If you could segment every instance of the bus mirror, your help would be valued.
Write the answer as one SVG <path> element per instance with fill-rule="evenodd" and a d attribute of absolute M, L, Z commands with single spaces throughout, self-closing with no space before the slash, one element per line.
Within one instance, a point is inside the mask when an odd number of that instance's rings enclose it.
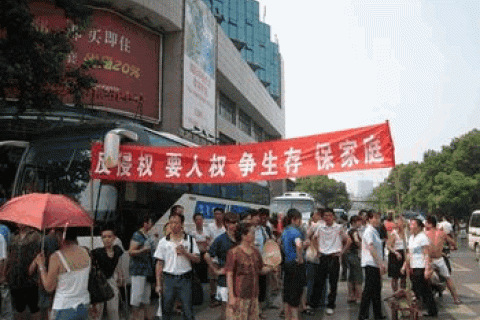
<path fill-rule="evenodd" d="M 139 140 L 138 139 L 138 135 L 131 131 L 123 129 L 115 129 L 108 132 L 105 137 L 104 142 L 104 158 L 105 164 L 107 168 L 112 168 L 118 166 L 119 151 L 120 141 L 121 137 L 125 137 L 135 141 Z"/>

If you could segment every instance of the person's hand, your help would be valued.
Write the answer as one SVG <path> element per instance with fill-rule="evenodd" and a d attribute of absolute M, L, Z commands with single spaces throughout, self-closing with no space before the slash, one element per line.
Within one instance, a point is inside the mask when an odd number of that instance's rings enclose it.
<path fill-rule="evenodd" d="M 401 259 L 401 253 L 397 251 L 395 251 L 395 256 L 396 254 L 397 259 Z"/>
<path fill-rule="evenodd" d="M 386 273 L 386 268 L 384 264 L 380 264 L 379 269 L 380 267 L 380 274 L 383 275 Z"/>
<path fill-rule="evenodd" d="M 45 265 L 45 257 L 43 252 L 40 252 L 35 259 L 38 266 L 40 266 L 44 267 Z"/>
<path fill-rule="evenodd" d="M 160 284 L 156 284 L 155 291 L 160 297 L 163 292 L 163 286 Z"/>
<path fill-rule="evenodd" d="M 426 280 L 430 279 L 433 274 L 433 269 L 429 266 L 428 265 L 425 269 L 424 276 Z"/>
<path fill-rule="evenodd" d="M 187 252 L 185 247 L 184 246 L 180 244 L 181 245 L 177 245 L 176 250 L 177 255 L 183 256 L 186 255 Z"/>
<path fill-rule="evenodd" d="M 226 268 L 217 268 L 214 270 L 216 275 L 224 275 L 226 274 L 225 269 Z"/>
<path fill-rule="evenodd" d="M 229 307 L 234 308 L 235 308 L 236 304 L 236 299 L 234 295 L 229 295 L 228 302 Z"/>

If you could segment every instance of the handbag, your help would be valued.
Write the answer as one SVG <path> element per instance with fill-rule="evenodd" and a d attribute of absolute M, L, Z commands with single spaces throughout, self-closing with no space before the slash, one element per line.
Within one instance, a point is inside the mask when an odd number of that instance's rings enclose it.
<path fill-rule="evenodd" d="M 88 283 L 88 290 L 90 294 L 90 304 L 105 302 L 113 298 L 115 293 L 107 281 L 107 279 L 95 260 L 91 254 L 91 262 L 92 260 L 91 266 Z"/>
<path fill-rule="evenodd" d="M 192 304 L 197 306 L 198 305 L 202 305 L 204 300 L 203 294 L 204 295 L 202 284 L 199 278 L 196 273 L 194 268 L 192 268 Z M 193 238 L 190 234 L 190 253 L 194 252 L 193 251 Z"/>

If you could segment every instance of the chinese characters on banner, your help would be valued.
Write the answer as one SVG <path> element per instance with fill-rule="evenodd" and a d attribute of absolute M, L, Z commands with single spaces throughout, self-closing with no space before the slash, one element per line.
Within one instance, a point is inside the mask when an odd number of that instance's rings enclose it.
<path fill-rule="evenodd" d="M 120 147 L 120 154 L 118 166 L 113 168 L 107 168 L 104 161 L 103 145 L 99 143 L 93 144 L 91 172 L 94 179 L 118 180 L 127 181 L 169 183 L 237 183 L 318 175 L 349 171 L 391 167 L 395 167 L 394 148 L 388 122 L 382 124 L 305 137 L 244 145 L 188 147 L 158 147 L 125 145 Z"/>

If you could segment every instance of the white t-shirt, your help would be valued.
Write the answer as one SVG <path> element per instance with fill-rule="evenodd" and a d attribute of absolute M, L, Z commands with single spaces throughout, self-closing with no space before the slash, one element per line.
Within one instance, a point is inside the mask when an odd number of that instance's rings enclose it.
<path fill-rule="evenodd" d="M 0 234 L 0 260 L 8 259 L 7 258 L 7 244 L 3 235 Z"/>
<path fill-rule="evenodd" d="M 345 234 L 343 226 L 333 222 L 332 226 L 328 226 L 325 224 L 318 224 L 316 229 L 315 234 L 318 238 L 319 252 L 323 254 L 330 254 L 337 253 L 341 252 L 342 248 L 342 239 Z"/>
<path fill-rule="evenodd" d="M 207 241 L 207 237 L 209 237 L 208 233 L 207 235 L 205 228 L 202 232 L 203 233 L 199 233 L 195 227 L 193 230 L 189 232 L 190 236 L 191 234 L 195 239 L 197 243 L 200 242 L 205 242 Z"/>
<path fill-rule="evenodd" d="M 411 235 L 409 239 L 408 247 L 410 255 L 410 265 L 412 269 L 417 268 L 425 268 L 425 261 L 424 248 L 430 244 L 430 240 L 424 232 L 421 232 L 416 235 Z"/>
<path fill-rule="evenodd" d="M 180 275 L 192 271 L 192 264 L 190 260 L 186 257 L 177 255 L 176 250 L 177 245 L 181 244 L 185 247 L 187 252 L 192 251 L 193 254 L 200 254 L 198 247 L 194 238 L 192 240 L 193 250 L 190 249 L 190 236 L 187 235 L 186 240 L 184 237 L 179 243 L 166 239 L 166 237 L 161 239 L 154 254 L 155 258 L 164 261 L 163 271 L 172 274 L 176 275 Z"/>
<path fill-rule="evenodd" d="M 368 247 L 368 246 L 373 245 L 374 248 L 379 259 L 382 259 L 383 255 L 382 254 L 382 243 L 377 229 L 370 225 L 367 225 L 363 233 L 362 238 L 361 264 L 362 267 L 369 266 L 375 267 L 379 267 L 375 261 Z"/>
<path fill-rule="evenodd" d="M 404 246 L 403 235 L 399 235 L 398 230 L 393 230 L 391 234 L 391 236 L 395 237 L 394 248 L 396 250 L 401 250 L 405 249 Z"/>
<path fill-rule="evenodd" d="M 212 242 L 220 235 L 226 232 L 224 225 L 223 224 L 220 228 L 218 227 L 217 226 L 215 222 L 214 222 L 210 224 L 205 231 L 206 234 L 210 237 L 210 241 Z"/>

